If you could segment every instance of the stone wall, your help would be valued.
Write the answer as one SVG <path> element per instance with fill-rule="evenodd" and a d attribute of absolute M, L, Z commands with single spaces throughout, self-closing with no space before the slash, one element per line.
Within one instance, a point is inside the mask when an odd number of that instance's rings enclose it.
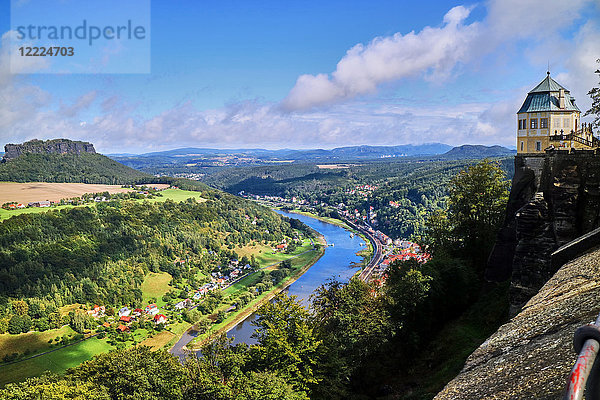
<path fill-rule="evenodd" d="M 35 139 L 21 144 L 5 144 L 5 154 L 2 161 L 9 161 L 27 153 L 52 154 L 69 154 L 92 153 L 96 153 L 93 144 L 87 142 L 73 141 L 66 139 L 55 139 L 44 141 Z"/>
<path fill-rule="evenodd" d="M 515 171 L 504 225 L 499 233 L 497 242 L 490 256 L 486 273 L 486 278 L 493 281 L 503 281 L 511 278 L 511 307 L 513 314 L 551 278 L 558 266 L 551 263 L 551 255 L 557 248 L 589 231 L 600 226 L 600 152 L 582 150 L 572 153 L 565 151 L 551 151 L 541 155 L 519 155 L 515 157 Z"/>
<path fill-rule="evenodd" d="M 573 336 L 576 329 L 595 320 L 600 310 L 600 249 L 596 248 L 561 267 L 558 271 L 523 308 L 521 312 L 504 325 L 469 356 L 461 373 L 454 379 L 436 396 L 434 400 L 470 400 L 493 399 L 498 400 L 521 399 L 561 399 L 568 377 L 577 357 L 573 349 Z"/>

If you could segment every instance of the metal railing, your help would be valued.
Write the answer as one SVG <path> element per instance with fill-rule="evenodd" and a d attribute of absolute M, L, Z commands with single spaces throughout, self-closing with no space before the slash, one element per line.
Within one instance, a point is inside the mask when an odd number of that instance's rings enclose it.
<path fill-rule="evenodd" d="M 577 329 L 574 336 L 574 347 L 578 357 L 569 377 L 563 400 L 582 400 L 585 390 L 586 400 L 600 400 L 600 363 L 595 363 L 600 347 L 600 314 L 594 324 L 585 325 Z"/>

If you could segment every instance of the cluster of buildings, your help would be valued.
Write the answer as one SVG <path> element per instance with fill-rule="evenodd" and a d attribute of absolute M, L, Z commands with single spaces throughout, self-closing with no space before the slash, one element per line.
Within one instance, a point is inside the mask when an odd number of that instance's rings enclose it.
<path fill-rule="evenodd" d="M 358 185 L 356 186 L 352 189 L 348 189 L 347 188 L 346 193 L 353 195 L 357 195 L 366 198 L 374 191 L 378 188 L 378 186 L 366 184 L 363 185 Z"/>
<path fill-rule="evenodd" d="M 151 320 L 157 325 L 163 325 L 167 323 L 167 317 L 163 314 L 160 311 L 156 304 L 150 304 L 143 309 L 137 308 L 132 310 L 125 306 L 120 309 L 117 314 L 119 325 L 115 328 L 119 332 L 127 332 L 131 323 L 135 321 L 146 320 Z M 105 306 L 94 305 L 93 308 L 87 311 L 88 315 L 94 318 L 103 318 L 106 314 L 106 310 Z M 109 328 L 112 326 L 108 321 L 102 324 L 105 328 Z"/>

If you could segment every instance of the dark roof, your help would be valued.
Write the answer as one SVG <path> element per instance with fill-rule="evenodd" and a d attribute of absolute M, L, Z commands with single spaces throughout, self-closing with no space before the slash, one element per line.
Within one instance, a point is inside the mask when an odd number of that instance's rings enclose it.
<path fill-rule="evenodd" d="M 523 104 L 517 113 L 555 111 L 580 111 L 580 109 L 576 106 L 574 97 L 570 96 L 570 92 L 561 85 L 552 79 L 548 73 L 547 77 L 528 93 L 528 95 Z M 565 90 L 565 108 L 561 109 L 559 106 L 559 102 L 558 98 L 560 89 Z"/>
<path fill-rule="evenodd" d="M 564 89 L 568 94 L 569 91 L 550 77 L 550 73 L 548 71 L 547 77 L 543 80 L 533 89 L 528 93 L 539 93 L 556 91 L 557 93 L 560 89 Z"/>

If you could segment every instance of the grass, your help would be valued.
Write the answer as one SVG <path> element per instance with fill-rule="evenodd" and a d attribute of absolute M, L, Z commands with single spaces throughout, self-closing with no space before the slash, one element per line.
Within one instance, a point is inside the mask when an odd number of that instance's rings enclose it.
<path fill-rule="evenodd" d="M 156 333 L 153 337 L 149 337 L 138 344 L 140 345 L 149 346 L 153 350 L 157 350 L 164 347 L 173 340 L 177 336 L 171 332 L 167 331 L 163 331 Z"/>
<path fill-rule="evenodd" d="M 97 203 L 90 203 L 77 206 L 69 205 L 65 205 L 50 207 L 32 207 L 21 209 L 11 210 L 7 210 L 0 208 L 0 221 L 4 220 L 16 215 L 46 212 L 52 210 L 58 210 L 76 207 L 85 207 L 96 206 Z M 201 197 L 201 192 L 188 191 L 177 189 L 167 189 L 160 192 L 163 197 L 155 197 L 152 199 L 148 199 L 148 201 L 155 202 L 163 202 L 169 199 L 178 202 L 184 201 L 191 197 L 201 202 L 206 201 L 205 199 Z M 63 198 L 74 197 L 70 195 L 66 194 Z M 5 182 L 0 182 L 0 186 Z M 141 202 L 145 200 L 137 200 Z M 91 185 L 94 186 L 101 186 L 99 185 Z"/>
<path fill-rule="evenodd" d="M 58 350 L 48 354 L 13 364 L 7 365 L 0 365 L 0 387 L 12 382 L 20 382 L 30 377 L 39 376 L 48 371 L 56 373 L 63 373 L 66 369 L 74 367 L 90 359 L 97 354 L 109 351 L 113 348 L 106 341 L 95 338 L 91 338 L 82 342 Z"/>
<path fill-rule="evenodd" d="M 47 350 L 49 345 L 48 341 L 57 337 L 61 337 L 65 335 L 73 335 L 76 333 L 68 326 L 61 327 L 63 328 L 49 330 L 42 332 L 30 332 L 17 335 L 13 335 L 8 333 L 0 334 L 0 359 L 8 354 L 16 353 L 22 353 L 28 349 L 32 354 L 41 350 Z"/>
<path fill-rule="evenodd" d="M 57 210 L 71 208 L 76 207 L 71 205 L 64 205 L 48 208 L 44 208 L 36 207 L 28 208 L 13 210 L 7 210 L 0 208 L 0 221 L 7 219 L 13 216 L 24 214 L 40 213 L 49 211 L 50 210 Z"/>
<path fill-rule="evenodd" d="M 151 298 L 155 298 L 159 301 L 161 301 L 162 296 L 168 292 L 172 288 L 168 285 L 172 278 L 171 275 L 165 272 L 156 273 L 150 272 L 145 278 L 141 286 L 141 289 L 144 303 L 149 303 Z"/>
<path fill-rule="evenodd" d="M 168 199 L 172 200 L 176 202 L 181 202 L 186 200 L 189 198 L 195 198 L 196 200 L 202 202 L 207 200 L 201 197 L 201 192 L 195 191 L 189 191 L 178 189 L 167 189 L 162 191 L 161 190 L 162 197 L 155 197 L 148 201 L 163 202 Z"/>

